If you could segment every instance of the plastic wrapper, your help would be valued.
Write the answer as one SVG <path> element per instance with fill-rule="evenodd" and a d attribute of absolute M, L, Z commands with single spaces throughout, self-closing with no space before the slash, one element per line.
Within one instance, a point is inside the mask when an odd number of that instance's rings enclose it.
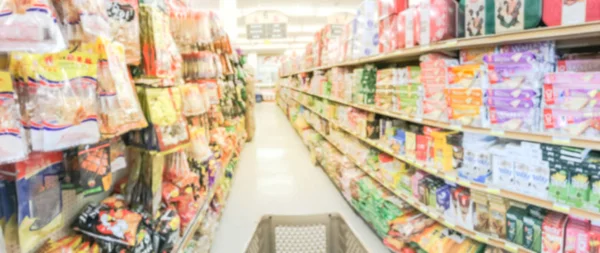
<path fill-rule="evenodd" d="M 14 89 L 11 75 L 7 72 L 0 71 L 0 164 L 22 160 L 26 158 L 28 153 L 28 146 L 26 133 L 21 123 L 20 107 L 16 99 L 16 95 Z"/>
<path fill-rule="evenodd" d="M 600 94 L 598 91 L 600 88 L 600 83 L 596 84 L 569 84 L 566 83 L 562 84 L 544 84 L 544 103 L 546 107 L 552 108 L 574 110 L 579 110 L 587 108 L 596 108 L 600 107 Z"/>
<path fill-rule="evenodd" d="M 594 108 L 574 111 L 572 110 L 566 110 L 546 108 L 543 111 L 543 121 L 544 131 L 555 134 L 562 134 L 583 137 L 590 137 L 597 138 L 600 133 L 600 111 Z"/>
<path fill-rule="evenodd" d="M 217 78 L 220 74 L 220 63 L 218 59 L 217 55 L 209 51 L 202 51 L 193 53 L 183 54 L 183 76 L 184 80 L 189 81 L 194 81 L 202 79 L 213 79 Z"/>
<path fill-rule="evenodd" d="M 2 0 L 0 3 L 0 51 L 26 51 L 42 53 L 57 52 L 67 48 L 59 26 L 56 22 L 53 8 L 49 0 L 40 0 L 21 2 L 10 0 Z"/>
<path fill-rule="evenodd" d="M 111 144 L 107 141 L 92 145 L 86 145 L 80 148 L 78 155 L 78 167 L 79 175 L 78 180 L 79 190 L 82 191 L 85 196 L 89 196 L 110 190 L 112 182 L 112 173 L 110 165 L 110 153 L 109 149 Z"/>
<path fill-rule="evenodd" d="M 487 115 L 487 109 L 485 106 L 469 105 L 457 104 L 459 105 L 448 106 L 448 116 L 451 124 L 455 124 L 468 126 L 481 127 L 488 127 L 489 123 Z"/>
<path fill-rule="evenodd" d="M 50 240 L 44 244 L 38 253 L 56 253 L 73 252 L 83 241 L 82 235 L 72 235 L 60 239 L 55 241 L 54 240 Z"/>
<path fill-rule="evenodd" d="M 142 215 L 136 213 L 124 208 L 112 208 L 104 202 L 96 205 L 89 205 L 83 209 L 81 213 L 74 223 L 74 230 L 104 243 L 110 243 L 119 244 L 131 247 L 136 246 L 138 229 L 141 225 L 142 221 Z"/>
<path fill-rule="evenodd" d="M 16 185 L 17 189 L 18 203 L 19 244 L 20 248 L 23 252 L 31 252 L 35 246 L 43 242 L 49 236 L 63 226 L 62 201 L 61 187 L 59 181 L 59 173 L 63 168 L 62 157 L 62 153 L 58 152 L 39 153 L 35 152 L 30 154 L 27 160 L 14 164 L 18 172 Z"/>
<path fill-rule="evenodd" d="M 36 110 L 37 115 L 27 115 L 36 122 L 29 122 L 34 126 L 40 123 L 39 127 L 31 127 L 32 146 L 35 151 L 46 151 L 59 150 L 79 145 L 95 143 L 101 138 L 98 129 L 98 108 L 96 100 L 97 77 L 97 58 L 93 55 L 78 52 L 72 53 L 63 52 L 63 53 L 40 56 L 36 60 L 41 60 L 41 64 L 36 65 L 30 74 L 28 86 L 37 89 L 33 95 L 27 98 L 35 101 L 35 105 L 41 109 Z"/>
<path fill-rule="evenodd" d="M 559 60 L 557 63 L 557 72 L 566 72 L 570 71 L 575 72 L 587 72 L 600 71 L 600 59 L 568 59 L 564 60 Z"/>
<path fill-rule="evenodd" d="M 525 107 L 489 106 L 489 113 L 490 123 L 492 129 L 511 131 L 530 132 L 538 132 L 540 129 L 540 109 L 535 107 L 523 108 Z"/>
<path fill-rule="evenodd" d="M 149 122 L 155 125 L 170 125 L 176 123 L 181 117 L 178 110 L 179 109 L 180 101 L 178 100 L 181 96 L 179 88 L 161 88 L 141 87 L 137 87 L 139 98 L 144 112 Z"/>
<path fill-rule="evenodd" d="M 466 88 L 486 88 L 487 84 L 485 80 L 483 65 L 477 64 L 470 65 L 465 65 L 453 66 L 448 68 L 448 81 L 449 87 Z"/>
<path fill-rule="evenodd" d="M 109 19 L 110 30 L 110 34 L 112 38 L 124 45 L 126 61 L 127 64 L 138 65 L 141 60 L 139 13 L 138 1 L 132 0 L 107 0 L 106 5 L 106 12 Z"/>
<path fill-rule="evenodd" d="M 181 220 L 177 211 L 174 207 L 168 207 L 160 211 L 157 215 L 157 222 L 155 230 L 158 237 L 158 252 L 171 252 L 178 242 L 180 238 Z"/>
<path fill-rule="evenodd" d="M 147 123 L 145 119 L 133 86 L 132 81 L 127 68 L 123 45 L 117 42 L 111 42 L 104 38 L 97 38 L 95 42 L 82 45 L 82 50 L 99 55 L 98 74 L 98 96 L 100 127 L 100 131 L 104 139 L 120 135 L 131 130 L 146 127 Z"/>
<path fill-rule="evenodd" d="M 458 30 L 464 26 L 458 21 L 464 21 L 463 13 L 459 11 L 458 3 L 456 1 L 448 0 L 428 0 L 420 2 L 418 7 L 415 31 L 417 38 L 418 44 L 423 45 L 427 45 L 433 42 L 459 37 Z"/>
<path fill-rule="evenodd" d="M 179 152 L 176 152 L 167 156 L 165 160 L 165 167 L 163 176 L 163 180 L 171 182 L 177 186 L 177 187 L 182 188 L 194 183 L 194 174 L 190 169 L 186 154 L 182 151 Z"/>
<path fill-rule="evenodd" d="M 189 142 L 189 131 L 186 122 L 181 120 L 173 124 L 164 126 L 155 125 L 151 125 L 141 130 L 136 130 L 125 135 L 124 139 L 127 144 L 154 151 L 164 151 L 176 148 Z"/>
<path fill-rule="evenodd" d="M 159 9 L 150 5 L 142 5 L 140 8 L 140 40 L 142 51 L 142 63 L 145 75 L 149 77 L 171 79 L 175 77 L 178 62 L 177 58 L 181 57 L 178 53 L 174 55 L 172 47 L 176 47 L 171 35 L 169 27 L 169 16 Z"/>
<path fill-rule="evenodd" d="M 18 213 L 16 179 L 16 166 L 13 164 L 8 164 L 4 165 L 0 165 L 0 225 L 3 231 L 1 235 L 6 245 L 13 246 L 18 245 Z"/>
<path fill-rule="evenodd" d="M 106 37 L 110 36 L 110 27 L 105 5 L 105 0 L 71 1 L 65 1 L 53 0 L 55 9 L 57 10 L 58 16 L 64 27 L 64 33 L 67 41 L 74 42 L 82 42 L 92 41 L 98 36 Z"/>
<path fill-rule="evenodd" d="M 111 171 L 114 173 L 119 170 L 123 169 L 127 167 L 126 157 L 126 147 L 123 141 L 120 137 L 116 137 L 110 140 L 110 163 Z"/>
<path fill-rule="evenodd" d="M 503 45 L 498 47 L 498 51 L 501 53 L 506 53 L 531 52 L 535 54 L 538 61 L 543 62 L 556 62 L 556 46 L 554 41 L 541 41 L 539 42 L 521 43 L 515 44 L 511 44 Z"/>
<path fill-rule="evenodd" d="M 180 87 L 182 98 L 182 111 L 185 116 L 192 116 L 202 114 L 206 112 L 208 108 L 206 106 L 207 102 L 200 86 L 196 84 L 188 84 Z"/>
<path fill-rule="evenodd" d="M 200 45 L 212 42 L 213 41 L 213 37 L 211 29 L 211 13 L 207 11 L 195 10 L 183 7 L 175 7 L 170 9 L 171 22 L 170 23 L 171 32 L 176 43 L 180 46 L 189 46 Z"/>

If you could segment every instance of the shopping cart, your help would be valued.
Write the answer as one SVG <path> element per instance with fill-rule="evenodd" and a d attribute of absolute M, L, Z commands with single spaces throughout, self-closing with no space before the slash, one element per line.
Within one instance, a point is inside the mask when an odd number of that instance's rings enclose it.
<path fill-rule="evenodd" d="M 263 216 L 247 248 L 246 253 L 364 253 L 368 252 L 360 241 L 354 234 L 347 224 L 339 214 L 323 214 L 321 215 L 293 216 Z"/>

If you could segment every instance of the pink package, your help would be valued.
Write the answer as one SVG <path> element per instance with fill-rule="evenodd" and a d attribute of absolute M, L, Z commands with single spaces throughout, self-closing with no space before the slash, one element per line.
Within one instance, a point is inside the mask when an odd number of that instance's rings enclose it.
<path fill-rule="evenodd" d="M 406 48 L 413 47 L 417 44 L 417 40 L 418 34 L 416 31 L 416 23 L 418 22 L 417 17 L 417 9 L 413 8 L 408 8 L 400 13 L 397 18 L 398 23 L 397 26 L 397 32 L 398 48 Z"/>
<path fill-rule="evenodd" d="M 446 122 L 448 121 L 448 109 L 447 105 L 445 101 L 439 101 L 423 100 L 423 118 L 439 121 Z"/>
<path fill-rule="evenodd" d="M 589 238 L 590 224 L 588 221 L 584 221 L 573 218 L 570 218 L 568 222 L 566 227 L 565 244 L 565 252 L 570 253 L 580 253 L 589 252 Z"/>
<path fill-rule="evenodd" d="M 488 89 L 487 91 L 487 95 L 493 97 L 499 97 L 520 98 L 518 99 L 531 98 L 537 97 L 540 95 L 538 89 L 526 89 L 528 88 L 522 89 L 521 88 L 515 89 L 499 89 L 496 88 L 492 89 Z"/>
<path fill-rule="evenodd" d="M 423 45 L 427 45 L 433 42 L 454 38 L 457 36 L 457 30 L 459 17 L 458 16 L 458 2 L 451 0 L 427 0 L 421 2 L 418 8 L 417 16 L 419 21 L 416 26 L 417 40 L 418 44 Z"/>
<path fill-rule="evenodd" d="M 543 111 L 543 121 L 544 131 L 551 133 L 563 134 L 582 137 L 582 136 L 589 137 L 593 137 L 597 138 L 600 134 L 600 111 L 596 109 L 586 109 L 577 111 L 560 109 L 545 108 Z"/>
<path fill-rule="evenodd" d="M 379 19 L 384 18 L 390 15 L 397 14 L 403 11 L 407 8 L 408 8 L 408 1 L 406 0 L 378 0 L 377 3 L 378 7 Z"/>
<path fill-rule="evenodd" d="M 539 129 L 539 108 L 508 107 L 501 107 L 489 106 L 489 115 L 491 127 L 493 129 L 504 130 L 509 131 L 532 132 L 537 132 Z"/>
<path fill-rule="evenodd" d="M 555 26 L 577 24 L 599 20 L 600 20 L 600 0 L 573 1 L 551 0 L 543 0 L 542 9 L 542 21 L 548 26 Z"/>
<path fill-rule="evenodd" d="M 581 60 L 559 60 L 557 63 L 557 72 L 565 72 L 569 71 L 578 72 L 585 72 L 600 71 L 600 59 L 585 59 Z"/>
<path fill-rule="evenodd" d="M 596 108 L 600 107 L 600 93 L 597 91 L 600 90 L 600 84 L 544 84 L 544 104 L 552 108 L 558 108 L 574 110 L 580 110 L 586 108 Z"/>
<path fill-rule="evenodd" d="M 422 171 L 416 171 L 411 178 L 411 187 L 413 195 L 415 198 L 419 199 L 419 189 L 418 191 L 419 186 L 419 182 L 423 179 L 429 175 Z"/>
<path fill-rule="evenodd" d="M 384 18 L 379 21 L 379 53 L 389 52 L 393 51 L 399 48 L 398 41 L 398 36 L 397 32 L 398 28 L 397 14 L 393 14 Z"/>
<path fill-rule="evenodd" d="M 570 83 L 591 84 L 600 84 L 600 72 L 581 72 L 577 73 L 571 72 L 557 72 L 555 73 L 549 73 L 545 75 L 545 83 Z"/>
<path fill-rule="evenodd" d="M 430 55 L 432 54 L 428 54 L 428 59 L 420 59 L 421 61 L 420 65 L 421 69 L 421 71 L 425 71 L 426 69 L 439 68 L 448 68 L 446 67 L 458 65 L 458 60 L 454 59 L 436 58 L 438 57 L 432 56 Z"/>
<path fill-rule="evenodd" d="M 446 86 L 445 84 L 437 84 L 433 85 L 424 85 L 423 88 L 424 92 L 423 94 L 423 98 L 432 101 L 444 101 Z"/>

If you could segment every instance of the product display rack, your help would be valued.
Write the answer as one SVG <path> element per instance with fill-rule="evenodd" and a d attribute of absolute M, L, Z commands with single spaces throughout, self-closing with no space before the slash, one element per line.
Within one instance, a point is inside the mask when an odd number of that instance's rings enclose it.
<path fill-rule="evenodd" d="M 337 103 L 360 109 L 366 111 L 402 120 L 435 127 L 467 132 L 490 135 L 504 138 L 560 145 L 566 145 L 576 147 L 600 149 L 600 140 L 590 140 L 589 138 L 574 136 L 555 135 L 540 133 L 533 133 L 510 131 L 502 131 L 490 129 L 458 125 L 453 125 L 446 122 L 442 122 L 426 119 L 407 116 L 392 112 L 384 111 L 372 106 L 360 105 L 343 101 L 338 99 L 323 96 L 315 94 L 293 87 L 284 87 L 312 96 L 328 100 Z"/>
<path fill-rule="evenodd" d="M 463 38 L 445 40 L 427 45 L 422 45 L 398 50 L 388 53 L 379 54 L 371 57 L 366 57 L 355 60 L 307 69 L 291 73 L 285 73 L 280 77 L 287 77 L 300 74 L 337 67 L 352 66 L 370 63 L 389 62 L 397 62 L 417 60 L 421 55 L 429 53 L 457 50 L 461 49 L 491 46 L 502 44 L 554 40 L 558 43 L 563 43 L 567 46 L 570 45 L 583 46 L 596 45 L 600 44 L 600 21 L 586 23 L 566 26 L 546 27 L 531 29 L 515 32 Z"/>
<path fill-rule="evenodd" d="M 552 201 L 537 198 L 532 196 L 525 195 L 473 182 L 459 178 L 455 173 L 442 171 L 438 169 L 432 168 L 423 163 L 412 160 L 404 156 L 398 155 L 388 148 L 383 147 L 382 145 L 366 138 L 360 136 L 355 132 L 328 119 L 326 116 L 319 113 L 300 101 L 292 98 L 295 101 L 314 113 L 325 119 L 331 124 L 336 127 L 343 130 L 358 139 L 381 151 L 390 155 L 397 159 L 409 164 L 419 169 L 443 179 L 449 182 L 455 183 L 464 187 L 480 191 L 525 203 L 527 203 L 558 212 L 592 220 L 600 220 L 600 213 L 595 212 L 588 210 L 551 202 Z"/>

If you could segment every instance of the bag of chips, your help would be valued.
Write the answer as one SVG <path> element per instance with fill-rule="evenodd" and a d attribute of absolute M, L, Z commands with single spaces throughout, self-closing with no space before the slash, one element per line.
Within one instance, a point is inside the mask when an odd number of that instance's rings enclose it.
<path fill-rule="evenodd" d="M 20 108 L 15 96 L 12 79 L 9 72 L 0 71 L 0 164 L 22 160 L 26 158 L 28 153 L 28 149 L 26 140 L 25 131 L 21 124 Z"/>

